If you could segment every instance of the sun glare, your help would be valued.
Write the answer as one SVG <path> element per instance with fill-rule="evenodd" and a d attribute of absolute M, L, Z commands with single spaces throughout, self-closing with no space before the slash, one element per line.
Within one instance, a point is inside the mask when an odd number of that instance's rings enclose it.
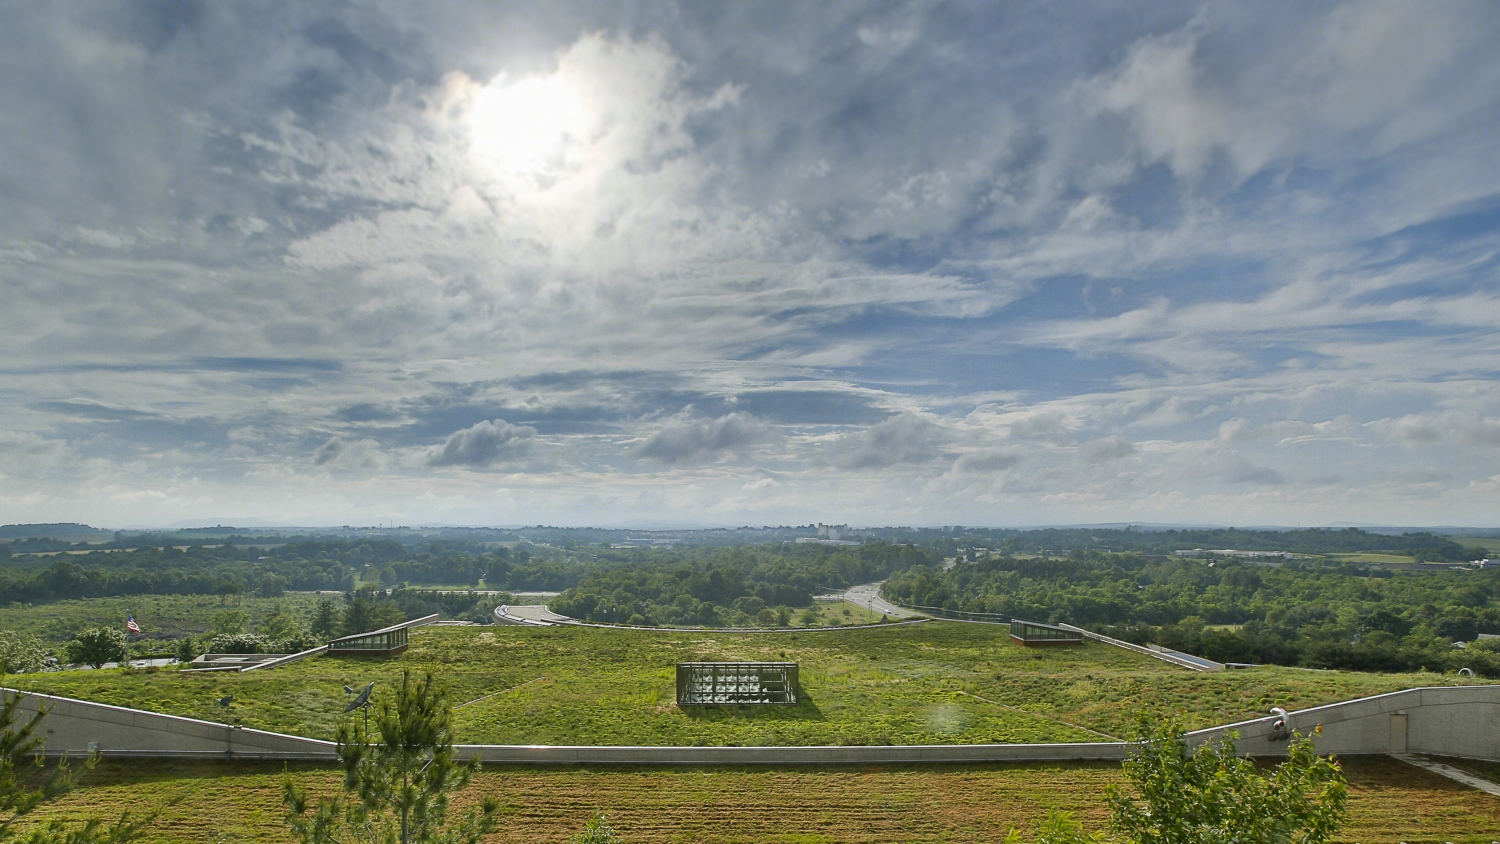
<path fill-rule="evenodd" d="M 585 111 L 578 97 L 563 81 L 556 78 L 531 77 L 508 84 L 490 84 L 477 94 L 470 114 L 472 143 L 475 154 L 482 160 L 506 174 L 536 174 L 563 164 L 569 141 L 581 135 Z"/>

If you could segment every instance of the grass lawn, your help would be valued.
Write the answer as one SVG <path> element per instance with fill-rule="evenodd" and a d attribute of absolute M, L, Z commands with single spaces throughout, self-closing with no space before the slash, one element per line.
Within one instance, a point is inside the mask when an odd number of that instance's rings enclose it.
<path fill-rule="evenodd" d="M 1189 728 L 1217 725 L 1264 714 L 1275 704 L 1294 709 L 1420 685 L 1457 684 L 1458 677 L 1427 674 L 1387 675 L 1272 668 L 1202 674 L 1099 643 L 1055 649 L 1025 649 L 1012 644 L 1004 627 L 940 622 L 819 632 L 729 633 L 574 628 L 476 627 L 418 629 L 407 652 L 391 660 L 317 657 L 272 670 L 238 674 L 167 671 L 129 674 L 119 670 L 65 672 L 11 677 L 10 685 L 42 692 L 217 721 L 224 717 L 214 700 L 230 693 L 236 698 L 232 720 L 254 727 L 330 739 L 346 700 L 342 688 L 377 681 L 377 695 L 399 681 L 401 670 L 432 671 L 449 683 L 455 708 L 455 738 L 465 743 L 645 745 L 832 745 L 1092 741 L 1129 735 L 1134 712 L 1182 713 Z M 804 698 L 797 706 L 683 711 L 674 705 L 674 663 L 699 660 L 798 661 Z"/>
<path fill-rule="evenodd" d="M 566 842 L 595 811 L 604 811 L 623 839 L 634 844 L 776 842 L 860 844 L 999 841 L 1012 826 L 1029 832 L 1051 807 L 1072 811 L 1091 831 L 1107 824 L 1104 788 L 1122 780 L 1118 764 L 1086 763 L 767 770 L 743 768 L 690 769 L 486 768 L 455 802 L 460 809 L 487 793 L 498 797 L 510 813 L 488 842 Z M 36 812 L 36 818 L 115 817 L 122 811 L 164 807 L 149 839 L 160 844 L 288 842 L 281 801 L 282 764 L 107 760 L 82 778 L 81 788 Z M 1369 844 L 1420 842 L 1487 844 L 1500 838 L 1500 800 L 1393 760 L 1373 757 L 1343 760 L 1350 791 L 1346 825 L 1336 840 Z M 316 794 L 332 794 L 340 785 L 334 768 L 293 767 L 286 774 Z"/>
<path fill-rule="evenodd" d="M 792 613 L 792 625 L 802 627 L 823 627 L 861 625 L 879 623 L 883 620 L 898 620 L 853 603 L 845 601 L 821 601 L 815 601 L 811 608 L 817 616 L 815 623 L 803 624 L 803 616 L 806 608 L 795 609 Z"/>

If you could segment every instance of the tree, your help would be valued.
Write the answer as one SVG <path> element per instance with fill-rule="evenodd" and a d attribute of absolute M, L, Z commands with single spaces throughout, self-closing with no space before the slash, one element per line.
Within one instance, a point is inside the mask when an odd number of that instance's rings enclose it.
<path fill-rule="evenodd" d="M 274 573 L 266 573 L 261 577 L 258 587 L 258 591 L 261 597 L 270 598 L 282 598 L 285 592 L 287 584 L 286 578 Z"/>
<path fill-rule="evenodd" d="M 229 654 L 253 654 L 266 652 L 268 644 L 266 638 L 258 634 L 250 633 L 235 633 L 231 634 L 221 634 L 213 637 L 208 646 L 210 653 Z"/>
<path fill-rule="evenodd" d="M 1051 810 L 1037 830 L 1037 844 L 1105 844 L 1108 840 L 1102 832 L 1087 834 L 1083 831 L 1081 824 L 1074 820 L 1070 813 L 1059 810 Z M 1003 840 L 1003 844 L 1024 844 L 1024 840 L 1018 830 L 1012 829 Z"/>
<path fill-rule="evenodd" d="M 569 844 L 621 844 L 621 839 L 607 821 L 606 817 L 601 813 L 595 813 L 594 815 L 581 831 L 572 836 L 569 840 Z"/>
<path fill-rule="evenodd" d="M 271 615 L 261 623 L 261 633 L 267 640 L 277 643 L 301 644 L 306 637 L 301 622 L 286 604 L 279 604 Z"/>
<path fill-rule="evenodd" d="M 42 755 L 42 739 L 35 734 L 46 714 L 41 708 L 29 719 L 21 720 L 20 695 L 5 694 L 0 709 L 0 842 L 18 841 L 27 844 L 121 844 L 134 840 L 155 815 L 134 822 L 125 814 L 113 825 L 107 827 L 97 820 L 89 820 L 81 826 L 71 826 L 61 820 L 54 820 L 19 837 L 15 828 L 25 816 L 43 803 L 68 791 L 72 786 L 77 772 L 63 759 L 46 771 Z M 97 761 L 91 757 L 85 764 L 89 768 Z"/>
<path fill-rule="evenodd" d="M 428 672 L 420 681 L 404 671 L 400 689 L 381 699 L 373 733 L 367 735 L 361 718 L 347 718 L 338 729 L 337 751 L 345 774 L 345 795 L 324 800 L 310 813 L 308 797 L 287 778 L 283 785 L 287 821 L 300 841 L 310 844 L 340 844 L 358 842 L 389 844 L 473 844 L 498 824 L 499 803 L 489 796 L 455 824 L 446 823 L 450 795 L 467 784 L 478 768 L 478 760 L 459 761 L 452 746 L 451 710 L 446 693 Z"/>
<path fill-rule="evenodd" d="M 371 605 L 364 598 L 357 596 L 346 606 L 340 627 L 342 636 L 365 632 L 376 629 L 373 625 L 374 614 Z"/>
<path fill-rule="evenodd" d="M 41 644 L 35 637 L 8 631 L 0 631 L 0 674 L 24 673 L 40 671 L 45 665 L 46 654 Z"/>
<path fill-rule="evenodd" d="M 186 636 L 179 642 L 177 650 L 177 658 L 179 662 L 184 663 L 190 662 L 202 653 L 191 636 Z"/>
<path fill-rule="evenodd" d="M 71 663 L 87 664 L 97 669 L 107 662 L 122 662 L 126 655 L 126 635 L 121 631 L 112 627 L 96 627 L 84 630 L 65 646 L 65 659 Z"/>
<path fill-rule="evenodd" d="M 214 635 L 232 635 L 244 632 L 250 623 L 250 617 L 245 611 L 238 609 L 226 609 L 214 613 L 210 620 L 210 632 Z"/>
<path fill-rule="evenodd" d="M 1277 844 L 1295 841 L 1301 844 L 1323 844 L 1331 839 L 1342 823 L 1346 799 L 1346 784 L 1335 760 L 1318 756 L 1311 738 L 1297 735 L 1290 741 L 1285 759 L 1267 775 L 1260 774 L 1253 760 L 1236 756 L 1234 734 L 1191 751 L 1176 720 L 1170 719 L 1154 727 L 1143 722 L 1138 729 L 1142 744 L 1124 767 L 1134 795 L 1112 786 L 1108 794 L 1112 828 L 1136 844 L 1216 844 L 1230 840 L 1247 844 Z"/>
<path fill-rule="evenodd" d="M 311 628 L 313 634 L 326 639 L 333 637 L 338 627 L 339 621 L 337 611 L 332 600 L 323 597 L 317 603 Z"/>
<path fill-rule="evenodd" d="M 1254 761 L 1236 756 L 1233 736 L 1190 750 L 1177 721 L 1170 720 L 1154 726 L 1142 721 L 1137 727 L 1138 750 L 1123 766 L 1132 792 L 1110 785 L 1107 795 L 1115 837 L 1096 832 L 1088 835 L 1068 813 L 1053 811 L 1037 829 L 1036 844 L 1221 844 L 1326 844 L 1342 825 L 1347 787 L 1335 760 L 1318 757 L 1311 739 L 1294 734 L 1284 759 L 1269 774 L 1261 775 Z M 1004 840 L 1005 844 L 1023 844 L 1023 837 L 1014 828 Z"/>

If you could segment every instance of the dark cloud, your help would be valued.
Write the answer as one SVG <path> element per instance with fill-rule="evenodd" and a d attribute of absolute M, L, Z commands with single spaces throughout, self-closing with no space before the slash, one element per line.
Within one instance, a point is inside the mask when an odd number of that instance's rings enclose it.
<path fill-rule="evenodd" d="M 341 439 L 334 437 L 322 444 L 314 453 L 314 463 L 321 466 L 337 459 L 345 451 L 345 445 Z"/>
<path fill-rule="evenodd" d="M 834 462 L 845 468 L 856 470 L 885 468 L 897 465 L 929 463 L 941 455 L 940 446 L 951 440 L 949 433 L 940 426 L 917 414 L 909 413 L 889 418 L 863 431 L 845 436 L 836 445 Z"/>
<path fill-rule="evenodd" d="M 435 448 L 429 456 L 428 465 L 437 467 L 448 466 L 486 467 L 498 462 L 521 457 L 529 450 L 537 433 L 534 427 L 513 425 L 498 419 L 478 423 L 468 428 L 454 432 L 440 448 Z"/>
<path fill-rule="evenodd" d="M 386 465 L 386 457 L 382 453 L 378 443 L 371 439 L 347 441 L 339 437 L 331 437 L 314 451 L 314 464 L 331 468 L 354 469 L 380 469 Z"/>
<path fill-rule="evenodd" d="M 773 426 L 744 412 L 734 412 L 716 419 L 698 421 L 666 428 L 660 431 L 644 444 L 637 452 L 639 456 L 671 465 L 711 461 L 727 453 L 739 452 L 774 439 L 777 433 Z"/>

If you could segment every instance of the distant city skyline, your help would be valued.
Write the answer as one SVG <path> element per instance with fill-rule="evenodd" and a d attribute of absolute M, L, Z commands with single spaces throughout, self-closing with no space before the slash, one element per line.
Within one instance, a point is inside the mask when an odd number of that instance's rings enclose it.
<path fill-rule="evenodd" d="M 1500 6 L 1450 3 L 912 3 L 908 4 L 292 3 L 12 4 L 0 9 L 0 202 L 0 523 L 77 522 L 112 528 L 235 518 L 264 524 L 869 525 L 1500 525 L 1500 53 Z"/>

